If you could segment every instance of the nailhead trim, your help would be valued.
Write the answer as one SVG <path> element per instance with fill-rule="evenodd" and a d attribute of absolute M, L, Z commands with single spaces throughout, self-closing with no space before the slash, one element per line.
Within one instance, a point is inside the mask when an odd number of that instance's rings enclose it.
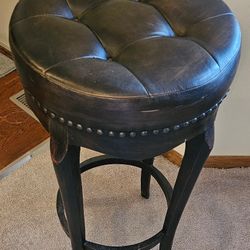
<path fill-rule="evenodd" d="M 63 117 L 60 117 L 59 119 L 60 123 L 64 123 L 65 121 Z"/>
<path fill-rule="evenodd" d="M 122 132 L 120 132 L 119 135 L 120 138 L 122 138 L 126 137 L 126 133 Z"/>
<path fill-rule="evenodd" d="M 71 127 L 73 126 L 73 122 L 69 120 L 67 123 L 68 126 Z"/>
<path fill-rule="evenodd" d="M 170 129 L 168 128 L 164 128 L 163 131 L 163 133 L 166 133 L 164 134 L 169 133 Z"/>
<path fill-rule="evenodd" d="M 218 108 L 219 106 L 222 102 L 225 97 L 226 99 L 227 93 L 222 99 L 206 112 L 202 113 L 201 115 L 194 118 L 181 124 L 174 125 L 174 126 L 161 129 L 157 129 L 150 131 L 144 130 L 140 132 L 136 131 L 127 132 L 119 131 L 121 132 L 108 131 L 107 133 L 109 137 L 113 137 L 117 136 L 121 138 L 125 138 L 127 136 L 131 138 L 135 138 L 139 135 L 143 137 L 145 137 L 152 133 L 153 135 L 166 134 L 172 131 L 177 131 L 183 128 L 187 127 L 192 124 L 194 124 L 198 121 L 205 118 L 208 115 Z M 81 132 L 84 128 L 85 127 L 81 124 L 74 123 L 70 120 L 66 121 L 64 117 L 60 117 L 55 114 L 55 113 L 51 112 L 45 107 L 43 107 L 39 101 L 37 101 L 35 97 L 31 95 L 31 97 L 34 103 L 42 110 L 44 114 L 48 115 L 53 119 L 57 118 L 58 119 L 60 123 L 64 124 L 65 123 L 70 127 L 74 127 Z M 101 136 L 105 135 L 104 130 L 100 129 L 94 129 L 89 127 L 85 129 L 88 134 L 95 133 L 100 136 Z"/>
<path fill-rule="evenodd" d="M 159 133 L 159 130 L 153 130 L 153 134 L 156 135 L 160 134 Z"/>
<path fill-rule="evenodd" d="M 77 124 L 76 126 L 78 130 L 82 130 L 83 128 L 81 124 Z"/>
<path fill-rule="evenodd" d="M 87 132 L 90 133 L 94 132 L 93 131 L 91 128 L 87 128 Z"/>
<path fill-rule="evenodd" d="M 175 131 L 180 129 L 181 128 L 180 125 L 175 125 L 174 128 Z"/>
<path fill-rule="evenodd" d="M 110 137 L 114 137 L 115 135 L 113 131 L 110 131 L 109 134 Z"/>
<path fill-rule="evenodd" d="M 97 132 L 97 134 L 101 136 L 102 134 L 103 136 L 103 131 L 100 129 L 98 129 Z"/>
<path fill-rule="evenodd" d="M 132 138 L 136 137 L 136 132 L 130 132 L 130 137 Z"/>

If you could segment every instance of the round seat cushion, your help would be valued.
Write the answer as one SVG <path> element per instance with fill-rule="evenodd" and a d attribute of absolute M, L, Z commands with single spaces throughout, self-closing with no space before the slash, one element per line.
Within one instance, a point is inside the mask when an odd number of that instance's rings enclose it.
<path fill-rule="evenodd" d="M 112 136 L 117 132 L 120 137 L 135 136 L 137 132 L 142 134 L 168 132 L 172 129 L 177 130 L 204 117 L 215 109 L 228 90 L 236 71 L 240 55 L 241 39 L 239 24 L 230 9 L 220 0 L 144 0 L 140 1 L 124 0 L 20 0 L 13 14 L 10 25 L 10 42 L 25 89 L 42 109 L 44 113 L 49 113 L 50 117 L 77 129 Z"/>

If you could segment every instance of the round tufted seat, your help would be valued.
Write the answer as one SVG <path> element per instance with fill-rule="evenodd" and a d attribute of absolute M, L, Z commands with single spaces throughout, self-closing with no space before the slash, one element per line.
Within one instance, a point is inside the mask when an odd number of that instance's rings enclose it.
<path fill-rule="evenodd" d="M 23 82 L 26 93 L 31 93 L 42 106 L 45 112 L 65 123 L 85 133 L 95 134 L 105 137 L 135 137 L 143 143 L 147 138 L 140 139 L 137 137 L 154 135 L 161 138 L 161 149 L 148 148 L 153 155 L 166 151 L 168 147 L 165 134 L 184 128 L 188 129 L 197 126 L 195 123 L 215 109 L 228 90 L 235 72 L 240 53 L 240 30 L 236 18 L 225 4 L 221 0 L 206 1 L 196 0 L 192 1 L 180 0 L 147 0 L 141 1 L 119 0 L 74 0 L 51 0 L 39 1 L 23 0 L 18 3 L 10 24 L 10 42 Z M 103 148 L 103 140 L 109 142 L 109 138 L 104 139 L 98 138 L 98 146 L 84 145 L 108 153 L 114 152 Z M 128 143 L 135 144 L 127 139 L 126 145 L 120 140 L 115 154 L 124 154 Z M 49 118 L 38 115 L 46 127 Z M 150 142 L 159 144 L 159 139 L 152 137 Z M 140 152 L 135 151 L 133 157 L 141 157 Z"/>
<path fill-rule="evenodd" d="M 51 153 L 60 188 L 57 201 L 60 220 L 66 232 L 70 237 L 73 249 L 130 249 L 149 249 L 160 242 L 160 250 L 171 249 L 175 231 L 184 208 L 203 165 L 213 146 L 214 122 L 219 105 L 227 93 L 237 69 L 241 47 L 241 33 L 237 19 L 224 2 L 220 0 L 87 0 L 20 0 L 15 9 L 10 22 L 10 44 L 24 88 L 28 104 L 44 126 L 51 133 Z M 156 179 L 165 193 L 169 206 L 162 231 L 148 240 L 128 247 L 111 248 L 86 241 L 83 219 L 83 208 L 82 193 L 79 169 L 83 172 L 98 166 L 115 163 L 134 165 L 142 169 L 141 184 L 143 198 L 148 198 L 151 174 Z M 169 150 L 186 141 L 186 151 L 172 195 L 170 185 L 153 165 L 153 157 Z M 79 165 L 79 152 L 81 145 L 112 156 L 96 158 Z M 63 214 L 64 208 L 67 218 Z"/>

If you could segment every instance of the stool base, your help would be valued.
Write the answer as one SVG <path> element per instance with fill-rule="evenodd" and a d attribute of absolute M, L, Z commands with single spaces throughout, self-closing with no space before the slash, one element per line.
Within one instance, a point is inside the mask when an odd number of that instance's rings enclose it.
<path fill-rule="evenodd" d="M 108 156 L 101 156 L 93 158 L 79 164 L 80 152 L 80 147 L 68 144 L 66 130 L 51 126 L 53 131 L 51 141 L 51 153 L 55 171 L 60 189 L 57 199 L 57 209 L 60 221 L 66 233 L 70 237 L 73 250 L 83 250 L 90 249 L 95 250 L 118 249 L 130 249 L 128 250 L 142 249 L 146 250 L 151 248 L 160 243 L 160 250 L 171 250 L 175 233 L 180 219 L 194 186 L 198 178 L 204 163 L 212 150 L 214 141 L 214 127 L 211 123 L 207 130 L 195 137 L 186 141 L 186 148 L 184 157 L 172 193 L 172 188 L 166 178 L 157 169 L 153 167 L 153 159 L 148 159 L 140 161 L 132 160 L 125 160 Z M 82 188 L 81 177 L 81 173 L 96 167 L 109 164 L 122 164 L 135 166 L 142 169 L 141 176 L 141 193 L 144 198 L 149 198 L 150 182 L 151 176 L 154 177 L 162 189 L 165 195 L 168 204 L 168 208 L 162 230 L 151 238 L 143 242 L 134 245 L 121 247 L 114 247 L 104 246 L 86 241 L 85 230 Z M 64 214 L 65 212 L 67 220 Z"/>
<path fill-rule="evenodd" d="M 157 169 L 153 165 L 153 159 L 142 161 L 125 160 L 108 156 L 98 156 L 85 161 L 80 165 L 81 174 L 91 169 L 111 164 L 117 164 L 133 166 L 137 167 L 142 169 L 142 195 L 145 198 L 149 198 L 149 184 L 150 180 L 149 176 L 153 176 L 161 188 L 164 193 L 167 203 L 169 206 L 172 195 L 172 188 L 170 184 L 163 174 Z M 110 249 L 114 250 L 117 249 L 135 250 L 140 249 L 147 250 L 151 249 L 159 243 L 160 243 L 164 235 L 163 229 L 151 238 L 139 243 L 133 245 L 116 247 L 106 246 L 86 241 L 84 243 L 84 249 L 92 249 L 90 250 L 99 249 L 107 250 Z M 65 216 L 63 204 L 61 195 L 59 190 L 57 196 L 57 211 L 60 222 L 64 230 L 68 237 L 70 237 L 69 233 L 68 224 Z M 143 182 L 143 178 L 147 179 Z M 148 186 L 144 185 L 148 184 Z"/>

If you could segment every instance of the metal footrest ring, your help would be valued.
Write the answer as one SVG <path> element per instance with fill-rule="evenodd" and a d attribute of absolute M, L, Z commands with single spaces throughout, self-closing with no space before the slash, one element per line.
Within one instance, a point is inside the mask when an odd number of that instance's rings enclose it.
<path fill-rule="evenodd" d="M 161 188 L 165 196 L 168 206 L 170 202 L 173 190 L 170 184 L 166 178 L 158 169 L 153 166 L 148 166 L 145 162 L 141 161 L 131 160 L 126 160 L 109 156 L 104 155 L 100 156 L 94 157 L 85 161 L 80 164 L 80 172 L 83 173 L 94 168 L 112 164 L 126 165 L 131 166 L 137 167 L 142 169 L 145 168 L 149 168 L 152 175 L 157 182 Z M 164 235 L 163 231 L 160 232 L 148 239 L 142 242 L 133 245 L 116 247 L 106 246 L 86 241 L 84 244 L 84 249 L 88 249 L 93 250 L 97 249 L 100 250 L 131 250 L 147 250 L 151 249 L 159 243 Z M 56 205 L 57 209 L 57 213 L 61 224 L 67 236 L 69 237 L 69 233 L 67 221 L 66 216 L 65 218 L 64 208 L 61 196 L 60 191 L 58 191 Z"/>

